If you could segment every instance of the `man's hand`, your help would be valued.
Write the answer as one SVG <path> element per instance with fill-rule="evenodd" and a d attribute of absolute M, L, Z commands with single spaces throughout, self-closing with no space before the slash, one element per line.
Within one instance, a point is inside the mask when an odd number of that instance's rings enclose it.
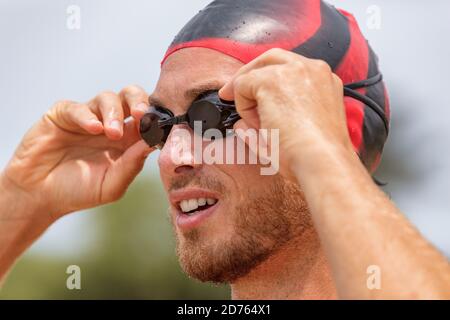
<path fill-rule="evenodd" d="M 237 74 L 220 92 L 222 99 L 235 100 L 237 109 L 243 120 L 237 123 L 237 127 L 267 128 L 280 129 L 280 168 L 283 175 L 298 182 L 302 188 L 325 254 L 330 264 L 339 297 L 344 298 L 371 299 L 375 298 L 388 299 L 448 299 L 450 292 L 450 266 L 446 258 L 428 243 L 375 184 L 353 150 L 347 129 L 343 100 L 343 90 L 341 82 L 324 62 L 307 59 L 296 54 L 278 49 L 269 51 L 242 68 Z M 367 269 L 374 265 L 381 271 L 382 287 L 372 291 L 367 284 L 368 276 Z"/>
<path fill-rule="evenodd" d="M 227 100 L 235 100 L 238 112 L 242 118 L 234 128 L 264 128 L 280 130 L 281 173 L 291 177 L 290 166 L 294 163 L 298 166 L 300 161 L 314 160 L 325 152 L 336 152 L 336 149 L 354 154 L 347 128 L 343 96 L 343 87 L 341 79 L 334 74 L 331 69 L 325 61 L 308 59 L 292 52 L 279 49 L 272 49 L 240 69 L 231 81 L 223 87 L 220 93 L 221 97 Z"/>
<path fill-rule="evenodd" d="M 147 94 L 138 86 L 129 86 L 117 94 L 106 91 L 85 104 L 68 101 L 62 101 L 55 104 L 25 136 L 1 176 L 2 184 L 18 196 L 18 201 L 26 200 L 27 206 L 34 209 L 28 212 L 18 212 L 19 218 L 40 218 L 25 216 L 29 214 L 47 215 L 51 222 L 67 213 L 104 204 L 119 199 L 135 177 L 142 169 L 145 159 L 152 150 L 140 139 L 137 124 L 147 108 Z M 131 115 L 132 121 L 124 123 L 124 119 Z"/>

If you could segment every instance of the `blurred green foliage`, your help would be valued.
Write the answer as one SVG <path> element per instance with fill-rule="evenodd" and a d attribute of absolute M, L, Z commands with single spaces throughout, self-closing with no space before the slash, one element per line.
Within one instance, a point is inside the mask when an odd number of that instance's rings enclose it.
<path fill-rule="evenodd" d="M 124 198 L 115 204 L 104 206 L 91 213 L 96 232 L 95 241 L 87 252 L 69 258 L 50 255 L 25 254 L 14 267 L 0 292 L 0 299 L 228 299 L 230 295 L 228 286 L 218 286 L 210 284 L 204 284 L 188 278 L 181 270 L 175 252 L 175 241 L 167 213 L 168 203 L 158 177 L 140 176 L 130 187 Z M 69 276 L 66 272 L 67 266 L 77 264 L 81 269 L 81 290 L 68 290 L 65 282 Z"/>

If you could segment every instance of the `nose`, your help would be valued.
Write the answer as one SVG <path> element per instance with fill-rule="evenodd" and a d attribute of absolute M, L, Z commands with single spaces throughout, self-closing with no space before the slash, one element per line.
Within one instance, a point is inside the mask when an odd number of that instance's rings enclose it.
<path fill-rule="evenodd" d="M 158 160 L 158 164 L 160 169 L 161 174 L 170 176 L 176 174 L 180 174 L 187 173 L 200 167 L 201 165 L 201 155 L 196 154 L 196 148 L 194 148 L 194 132 L 185 125 L 177 125 L 179 126 L 174 126 L 168 137 L 164 146 L 161 150 Z"/>

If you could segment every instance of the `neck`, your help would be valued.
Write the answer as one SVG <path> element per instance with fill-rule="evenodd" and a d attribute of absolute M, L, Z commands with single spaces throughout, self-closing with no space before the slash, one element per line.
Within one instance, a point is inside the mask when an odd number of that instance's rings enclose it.
<path fill-rule="evenodd" d="M 263 299 L 336 299 L 336 292 L 329 266 L 326 260 L 317 235 L 313 228 L 309 230 L 305 231 L 297 238 L 292 240 L 261 264 L 255 268 L 247 275 L 239 279 L 231 285 L 232 295 L 232 299 L 250 299 L 254 300 Z"/>

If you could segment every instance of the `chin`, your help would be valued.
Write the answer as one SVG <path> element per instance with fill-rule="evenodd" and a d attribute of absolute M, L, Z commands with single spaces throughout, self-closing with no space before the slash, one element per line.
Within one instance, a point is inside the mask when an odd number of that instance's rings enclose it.
<path fill-rule="evenodd" d="M 208 190 L 200 189 L 184 190 L 178 194 L 174 193 L 172 201 L 172 220 L 177 239 L 177 253 L 183 270 L 191 277 L 204 282 L 225 283 L 233 283 L 238 279 L 245 276 L 292 240 L 296 238 L 312 225 L 306 204 L 298 186 L 286 183 L 280 179 L 266 187 L 245 196 L 224 197 L 227 193 L 212 193 Z M 199 206 L 205 201 L 200 198 L 207 196 L 217 201 L 210 201 L 210 206 Z M 191 204 L 179 204 L 181 199 L 193 199 Z M 246 199 L 239 203 L 231 203 L 231 199 Z"/>
<path fill-rule="evenodd" d="M 282 242 L 273 241 L 269 239 L 265 240 L 260 238 L 246 235 L 242 230 L 231 230 L 228 232 L 213 233 L 210 229 L 219 229 L 221 225 L 206 225 L 186 232 L 177 231 L 177 254 L 183 271 L 190 277 L 203 282 L 210 282 L 218 284 L 226 283 L 231 284 L 240 278 L 245 276 L 253 269 L 262 263 L 276 251 Z"/>

